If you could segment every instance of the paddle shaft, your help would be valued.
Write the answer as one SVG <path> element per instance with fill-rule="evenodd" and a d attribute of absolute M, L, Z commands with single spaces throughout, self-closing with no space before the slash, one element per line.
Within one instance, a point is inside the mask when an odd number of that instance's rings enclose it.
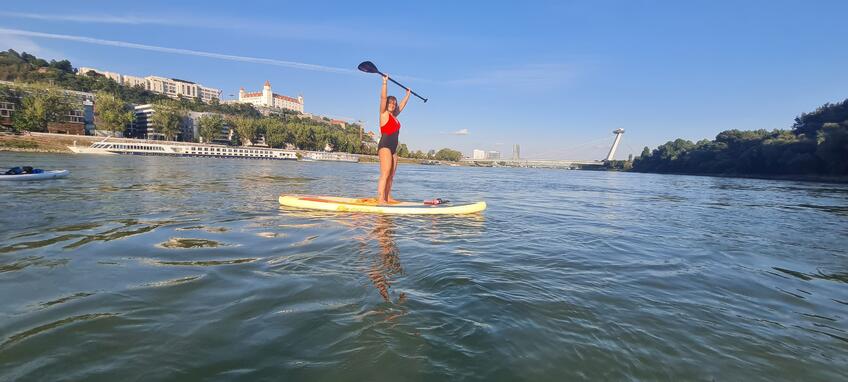
<path fill-rule="evenodd" d="M 412 91 L 408 88 L 396 81 L 392 78 L 387 76 L 381 72 L 377 71 L 378 74 L 388 77 L 388 79 L 397 85 L 406 90 L 409 90 L 412 94 L 421 99 L 426 103 L 427 102 L 427 98 L 425 98 Z"/>

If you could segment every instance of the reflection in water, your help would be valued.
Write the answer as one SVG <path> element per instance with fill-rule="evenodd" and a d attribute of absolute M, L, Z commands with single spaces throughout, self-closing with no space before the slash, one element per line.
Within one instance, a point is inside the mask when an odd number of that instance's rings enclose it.
<path fill-rule="evenodd" d="M 392 218 L 388 216 L 378 215 L 375 220 L 375 224 L 371 234 L 376 240 L 380 250 L 377 257 L 373 263 L 371 268 L 368 272 L 368 276 L 376 287 L 383 299 L 387 302 L 391 302 L 389 291 L 393 276 L 402 274 L 403 272 L 400 261 L 399 251 L 393 237 L 395 233 Z M 399 304 L 405 297 L 402 293 L 398 299 Z"/>

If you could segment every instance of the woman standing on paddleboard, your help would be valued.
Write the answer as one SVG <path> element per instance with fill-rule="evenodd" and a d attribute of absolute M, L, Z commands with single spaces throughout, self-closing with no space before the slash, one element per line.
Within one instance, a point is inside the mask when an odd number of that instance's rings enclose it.
<path fill-rule="evenodd" d="M 400 122 L 396 118 L 405 107 L 410 96 L 411 91 L 407 89 L 406 94 L 399 105 L 395 96 L 387 96 L 387 87 L 388 75 L 382 76 L 382 84 L 380 102 L 380 125 L 381 137 L 378 146 L 378 155 L 380 163 L 380 175 L 378 183 L 378 196 L 377 200 L 379 204 L 395 203 L 396 202 L 390 195 L 393 179 L 397 168 L 398 160 L 397 150 L 399 143 L 398 139 L 400 127 Z"/>

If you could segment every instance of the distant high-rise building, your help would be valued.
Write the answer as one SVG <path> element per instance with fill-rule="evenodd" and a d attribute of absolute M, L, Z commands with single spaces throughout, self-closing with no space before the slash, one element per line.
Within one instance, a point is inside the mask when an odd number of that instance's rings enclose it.
<path fill-rule="evenodd" d="M 513 152 L 512 159 L 515 160 L 519 160 L 520 158 L 520 148 L 518 144 L 514 144 L 513 148 Z"/>
<path fill-rule="evenodd" d="M 486 153 L 484 150 L 474 149 L 472 152 L 472 159 L 486 159 Z"/>
<path fill-rule="evenodd" d="M 500 159 L 501 155 L 501 153 L 497 151 L 487 151 L 485 155 L 486 158 L 484 159 L 492 159 L 492 160 L 496 159 Z"/>

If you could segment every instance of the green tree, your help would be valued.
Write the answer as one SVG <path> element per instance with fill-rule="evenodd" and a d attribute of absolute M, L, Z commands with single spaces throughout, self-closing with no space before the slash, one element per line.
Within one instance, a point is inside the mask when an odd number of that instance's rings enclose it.
<path fill-rule="evenodd" d="M 72 108 L 69 99 L 59 90 L 51 87 L 43 86 L 34 86 L 26 89 L 26 94 L 21 101 L 20 109 L 15 111 L 12 116 L 13 122 L 13 130 L 18 131 L 47 131 L 47 125 L 51 122 L 63 122 Z"/>
<path fill-rule="evenodd" d="M 825 161 L 828 171 L 832 174 L 837 174 L 841 175 L 848 174 L 848 120 L 842 124 L 830 122 L 822 124 L 822 127 L 818 134 L 818 143 L 816 151 L 817 156 Z"/>
<path fill-rule="evenodd" d="M 290 143 L 293 144 L 294 140 L 294 135 L 292 131 L 282 120 L 273 118 L 265 118 L 261 121 L 264 126 L 266 142 L 270 147 L 281 148 L 285 147 L 286 143 Z"/>
<path fill-rule="evenodd" d="M 460 161 L 462 158 L 462 153 L 458 151 L 446 148 L 444 148 L 435 153 L 434 159 L 438 160 L 453 161 Z"/>
<path fill-rule="evenodd" d="M 406 144 L 400 144 L 399 149 L 398 147 L 397 153 L 399 157 L 405 157 L 403 158 L 409 157 L 409 150 Z"/>
<path fill-rule="evenodd" d="M 204 143 L 211 143 L 225 126 L 224 120 L 219 114 L 209 114 L 201 116 L 198 120 L 198 132 Z"/>
<path fill-rule="evenodd" d="M 113 133 L 121 131 L 122 132 L 127 125 L 133 121 L 134 114 L 128 105 L 116 96 L 112 94 L 104 92 L 98 92 L 95 99 L 96 103 L 94 108 L 97 127 Z"/>
<path fill-rule="evenodd" d="M 233 127 L 242 145 L 250 145 L 255 141 L 258 128 L 257 119 L 248 117 L 238 116 L 230 118 L 229 122 Z"/>
<path fill-rule="evenodd" d="M 178 104 L 168 101 L 165 101 L 154 104 L 154 111 L 151 117 L 151 121 L 156 132 L 163 135 L 166 140 L 174 140 L 176 136 L 180 133 L 184 112 L 178 108 Z"/>

